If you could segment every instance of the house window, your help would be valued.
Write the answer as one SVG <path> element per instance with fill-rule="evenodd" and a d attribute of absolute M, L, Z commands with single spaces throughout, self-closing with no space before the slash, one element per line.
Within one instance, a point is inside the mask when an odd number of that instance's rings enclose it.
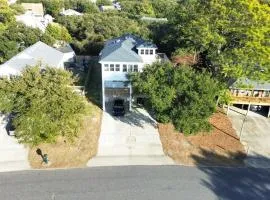
<path fill-rule="evenodd" d="M 149 50 L 147 48 L 145 51 L 146 56 L 147 55 L 149 54 Z"/>
<path fill-rule="evenodd" d="M 120 66 L 121 65 L 117 64 L 115 66 L 115 71 L 120 71 Z"/>
<path fill-rule="evenodd" d="M 133 70 L 134 72 L 138 72 L 138 65 L 134 65 Z"/>
<path fill-rule="evenodd" d="M 150 50 L 150 55 L 153 55 L 153 49 Z"/>
<path fill-rule="evenodd" d="M 125 63 L 123 66 L 123 72 L 127 72 L 127 65 Z"/>
<path fill-rule="evenodd" d="M 143 56 L 144 52 L 144 49 L 141 49 L 141 53 Z"/>
<path fill-rule="evenodd" d="M 114 64 L 110 64 L 110 71 L 114 71 Z"/>
<path fill-rule="evenodd" d="M 128 65 L 128 72 L 132 72 L 133 66 L 134 65 Z"/>
<path fill-rule="evenodd" d="M 109 71 L 109 66 L 110 65 L 106 64 L 104 66 L 104 71 Z"/>

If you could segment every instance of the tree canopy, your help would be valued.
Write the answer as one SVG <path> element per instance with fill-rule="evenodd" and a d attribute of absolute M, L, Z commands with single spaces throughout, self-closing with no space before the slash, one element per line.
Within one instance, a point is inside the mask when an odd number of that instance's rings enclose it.
<path fill-rule="evenodd" d="M 136 93 L 143 94 L 147 96 L 149 103 L 149 109 L 153 111 L 158 121 L 163 122 L 171 122 L 175 125 L 176 129 L 186 134 L 191 134 L 200 131 L 209 130 L 211 127 L 208 120 L 215 110 L 216 104 L 216 98 L 220 92 L 222 87 L 216 80 L 212 78 L 210 73 L 204 72 L 197 72 L 190 67 L 186 66 L 176 67 L 169 63 L 156 63 L 151 66 L 144 68 L 143 72 L 139 73 L 131 74 L 130 78 L 134 87 Z"/>
<path fill-rule="evenodd" d="M 148 29 L 137 21 L 129 18 L 125 14 L 110 12 L 103 12 L 105 13 L 86 14 L 79 17 L 75 16 L 65 17 L 59 17 L 57 21 L 67 28 L 73 39 L 73 45 L 79 54 L 83 54 L 98 55 L 103 46 L 104 42 L 109 39 L 120 36 L 126 33 L 132 33 L 147 38 L 149 33 Z"/>
<path fill-rule="evenodd" d="M 270 7 L 266 4 L 262 3 L 258 0 L 223 0 L 219 1 L 213 0 L 182 0 L 170 19 L 172 28 L 170 36 L 175 43 L 175 48 L 192 47 L 199 53 L 202 53 L 208 61 L 208 67 L 215 66 L 225 77 L 232 77 L 236 78 L 244 76 L 253 79 L 269 79 L 270 69 L 270 62 L 269 58 L 270 52 Z"/>
<path fill-rule="evenodd" d="M 39 65 L 32 67 L 28 67 L 23 71 L 21 76 L 14 77 L 10 79 L 0 79 L 0 110 L 9 113 L 11 112 L 15 115 L 14 122 L 16 129 L 16 136 L 20 142 L 33 145 L 36 145 L 42 142 L 46 142 L 50 143 L 55 141 L 58 136 L 63 136 L 69 139 L 71 139 L 75 137 L 79 129 L 82 115 L 84 113 L 86 105 L 82 97 L 73 92 L 71 87 L 73 80 L 70 73 L 64 70 L 46 67 L 44 70 L 41 70 Z"/>
<path fill-rule="evenodd" d="M 0 0 L 0 31 L 1 31 L 5 30 L 9 23 L 14 22 L 15 20 L 14 13 L 16 12 L 8 6 L 7 1 L 8 0 Z"/>

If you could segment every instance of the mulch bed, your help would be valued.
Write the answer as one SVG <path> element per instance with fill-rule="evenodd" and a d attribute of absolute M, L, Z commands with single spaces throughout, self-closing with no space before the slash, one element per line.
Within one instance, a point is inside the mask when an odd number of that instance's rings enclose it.
<path fill-rule="evenodd" d="M 187 165 L 192 165 L 221 166 L 243 166 L 243 161 L 246 155 L 243 145 L 240 143 L 239 138 L 236 133 L 232 126 L 231 122 L 225 114 L 221 112 L 215 112 L 209 120 L 213 127 L 213 130 L 209 133 L 202 132 L 195 135 L 189 136 L 185 136 L 181 133 L 177 132 L 172 124 L 159 124 L 159 131 L 161 140 L 165 154 L 169 155 L 177 163 Z"/>

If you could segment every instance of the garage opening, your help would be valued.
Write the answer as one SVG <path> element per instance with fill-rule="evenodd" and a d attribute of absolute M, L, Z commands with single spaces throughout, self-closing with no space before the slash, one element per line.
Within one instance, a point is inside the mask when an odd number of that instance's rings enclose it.
<path fill-rule="evenodd" d="M 131 89 L 130 84 L 125 82 L 121 82 L 117 81 L 118 82 L 112 81 L 105 81 L 104 87 L 105 85 L 104 92 L 105 108 L 103 109 L 107 112 L 112 113 L 114 101 L 120 99 L 124 100 L 124 103 L 125 111 L 129 111 L 131 102 L 130 100 L 131 98 Z"/>

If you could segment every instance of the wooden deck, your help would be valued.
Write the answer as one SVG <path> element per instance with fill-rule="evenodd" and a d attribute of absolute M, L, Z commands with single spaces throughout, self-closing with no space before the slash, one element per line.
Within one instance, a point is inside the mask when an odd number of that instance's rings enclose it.
<path fill-rule="evenodd" d="M 270 97 L 257 97 L 241 96 L 231 96 L 232 100 L 231 104 L 248 104 L 255 105 L 270 106 Z"/>

